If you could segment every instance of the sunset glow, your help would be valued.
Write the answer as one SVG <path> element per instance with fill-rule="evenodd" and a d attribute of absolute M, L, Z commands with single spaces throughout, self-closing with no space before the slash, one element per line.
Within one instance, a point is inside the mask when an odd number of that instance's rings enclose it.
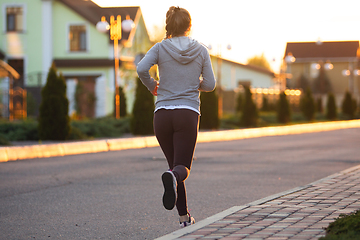
<path fill-rule="evenodd" d="M 93 0 L 102 7 L 119 6 L 140 6 L 148 30 L 151 36 L 154 26 L 160 27 L 164 26 L 166 12 L 170 6 L 179 6 L 188 10 L 192 17 L 192 37 L 206 45 L 217 46 L 210 50 L 216 53 L 221 52 L 223 57 L 241 63 L 246 63 L 247 59 L 263 53 L 270 63 L 274 71 L 278 72 L 281 59 L 284 54 L 286 42 L 325 41 L 337 41 L 360 40 L 360 15 L 358 11 L 360 7 L 360 0 L 344 0 L 339 3 L 334 1 L 316 0 L 291 1 L 285 0 L 276 0 L 270 1 L 266 0 L 248 1 L 241 0 L 235 1 L 226 0 L 214 2 L 207 2 L 205 6 L 203 1 L 178 0 L 162 0 L 158 1 L 136 0 L 130 1 L 108 0 Z M 226 48 L 229 43 L 232 47 L 230 51 Z"/>

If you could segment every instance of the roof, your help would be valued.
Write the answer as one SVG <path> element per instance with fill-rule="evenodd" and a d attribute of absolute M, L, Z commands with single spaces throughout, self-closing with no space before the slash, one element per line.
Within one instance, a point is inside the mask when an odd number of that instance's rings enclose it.
<path fill-rule="evenodd" d="M 275 77 L 275 75 L 272 71 L 262 67 L 249 64 L 243 64 L 233 61 L 219 57 L 223 60 L 222 61 L 237 65 L 254 71 L 269 75 L 273 77 Z M 214 58 L 219 58 L 218 56 L 210 54 Z"/>
<path fill-rule="evenodd" d="M 296 58 L 321 58 L 319 59 L 326 58 L 357 58 L 357 51 L 359 47 L 359 41 L 339 41 L 337 42 L 291 42 L 287 43 L 284 58 L 290 53 Z"/>
<path fill-rule="evenodd" d="M 129 15 L 130 19 L 135 20 L 138 10 L 139 12 L 140 7 L 113 7 L 103 8 L 99 6 L 93 2 L 89 0 L 57 0 L 70 8 L 83 17 L 91 23 L 95 25 L 100 21 L 102 16 L 105 16 L 107 21 L 110 22 L 110 16 L 115 16 L 120 15 L 122 20 L 126 19 L 126 16 Z M 122 31 L 122 40 L 128 40 L 130 33 Z"/>

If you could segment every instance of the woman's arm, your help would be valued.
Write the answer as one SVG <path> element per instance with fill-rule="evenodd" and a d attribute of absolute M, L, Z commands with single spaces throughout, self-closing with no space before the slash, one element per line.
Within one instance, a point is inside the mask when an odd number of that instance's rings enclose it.
<path fill-rule="evenodd" d="M 150 68 L 154 65 L 158 63 L 158 44 L 155 44 L 147 53 L 142 60 L 138 63 L 137 68 L 137 72 L 139 77 L 143 84 L 147 87 L 149 91 L 155 95 L 157 88 L 158 82 L 151 77 L 149 73 Z"/>
<path fill-rule="evenodd" d="M 204 52 L 204 61 L 202 69 L 202 78 L 204 78 L 200 81 L 200 85 L 199 90 L 202 91 L 209 92 L 214 90 L 215 88 L 216 82 L 212 67 L 212 66 L 209 53 L 208 54 L 207 49 L 205 54 Z"/>

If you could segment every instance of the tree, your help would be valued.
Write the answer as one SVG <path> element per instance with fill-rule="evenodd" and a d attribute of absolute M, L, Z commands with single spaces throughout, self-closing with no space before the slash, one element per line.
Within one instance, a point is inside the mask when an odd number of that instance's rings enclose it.
<path fill-rule="evenodd" d="M 137 78 L 137 84 L 135 96 L 135 100 L 134 104 L 132 117 L 131 119 L 130 126 L 131 132 L 135 135 L 149 135 L 153 134 L 153 114 L 155 106 L 154 105 L 154 97 L 145 86 L 144 86 L 139 78 Z"/>
<path fill-rule="evenodd" d="M 262 99 L 262 106 L 261 110 L 264 111 L 270 111 L 270 106 L 268 100 L 268 98 L 264 95 Z"/>
<path fill-rule="evenodd" d="M 295 88 L 306 89 L 310 86 L 309 81 L 305 76 L 306 75 L 301 74 L 301 75 L 297 80 L 295 86 Z"/>
<path fill-rule="evenodd" d="M 250 57 L 247 61 L 247 64 L 258 66 L 266 69 L 271 70 L 270 64 L 269 63 L 265 57 L 263 52 L 260 56 L 255 56 L 251 58 Z"/>
<path fill-rule="evenodd" d="M 329 93 L 328 96 L 326 110 L 326 118 L 330 120 L 335 120 L 337 117 L 337 111 L 336 107 L 335 98 L 333 93 Z"/>
<path fill-rule="evenodd" d="M 200 108 L 201 114 L 199 127 L 201 128 L 199 129 L 218 129 L 220 123 L 218 113 L 218 98 L 216 92 L 216 90 L 215 90 L 211 92 L 201 92 L 200 99 L 201 103 Z"/>
<path fill-rule="evenodd" d="M 322 113 L 323 112 L 322 99 L 321 97 L 320 97 L 316 99 L 316 110 L 318 113 Z"/>
<path fill-rule="evenodd" d="M 285 92 L 281 92 L 281 94 L 280 94 L 277 106 L 277 116 L 278 122 L 283 123 L 287 123 L 290 121 L 291 117 L 290 105 L 287 99 Z"/>
<path fill-rule="evenodd" d="M 315 103 L 313 98 L 312 93 L 310 88 L 308 88 L 305 93 L 303 97 L 300 100 L 300 109 L 307 120 L 310 121 L 314 119 L 315 115 L 315 111 L 316 111 L 315 107 Z"/>
<path fill-rule="evenodd" d="M 243 103 L 243 94 L 239 93 L 236 100 L 236 112 L 238 113 L 242 111 Z"/>
<path fill-rule="evenodd" d="M 58 77 L 56 68 L 54 64 L 50 68 L 47 78 L 46 84 L 42 90 L 42 100 L 39 111 L 39 127 L 38 125 L 39 138 L 42 140 L 65 140 L 69 137 L 71 129 L 70 124 L 70 120 L 68 114 L 68 108 L 69 104 L 68 100 L 66 96 L 66 86 L 65 79 L 61 73 Z"/>
<path fill-rule="evenodd" d="M 119 104 L 120 110 L 120 117 L 123 117 L 127 116 L 127 100 L 122 87 L 120 85 L 119 89 L 120 105 Z M 115 115 L 115 110 L 114 112 L 114 117 Z M 114 100 L 115 102 L 115 99 Z"/>
<path fill-rule="evenodd" d="M 319 73 L 318 77 L 314 80 L 313 85 L 313 92 L 317 94 L 326 94 L 331 91 L 332 91 L 332 88 L 331 83 L 327 75 L 326 74 L 324 67 L 321 67 L 319 71 Z"/>
<path fill-rule="evenodd" d="M 249 87 L 245 87 L 245 96 L 243 105 L 242 110 L 242 114 L 240 120 L 240 125 L 245 127 L 249 127 L 256 126 L 257 124 L 258 115 L 257 108 L 252 98 L 252 94 Z"/>
<path fill-rule="evenodd" d="M 348 91 L 346 91 L 343 102 L 342 103 L 342 113 L 346 115 L 349 119 L 353 119 L 355 114 L 356 108 L 356 101 L 352 99 L 352 96 L 350 92 Z"/>

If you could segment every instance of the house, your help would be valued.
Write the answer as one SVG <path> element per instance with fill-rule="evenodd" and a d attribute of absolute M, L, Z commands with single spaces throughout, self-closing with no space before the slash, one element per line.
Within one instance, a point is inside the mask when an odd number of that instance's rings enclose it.
<path fill-rule="evenodd" d="M 214 71 L 217 81 L 217 88 L 218 90 L 221 86 L 223 98 L 223 112 L 234 112 L 236 107 L 236 96 L 240 89 L 244 86 L 250 87 L 254 91 L 259 88 L 264 89 L 278 89 L 278 86 L 276 86 L 275 76 L 274 72 L 264 68 L 252 65 L 247 65 L 243 64 L 233 61 L 221 58 L 220 56 L 215 55 L 211 55 L 211 59 Z M 259 102 L 258 106 L 261 106 L 261 102 Z M 255 94 L 253 97 L 255 98 Z"/>
<path fill-rule="evenodd" d="M 300 88 L 311 87 L 314 93 L 325 97 L 328 92 L 334 92 L 339 107 L 346 89 L 359 99 L 360 84 L 359 83 L 360 76 L 359 65 L 360 54 L 359 45 L 359 41 L 319 42 L 288 42 L 286 48 L 284 58 L 286 65 L 285 72 L 291 74 L 292 78 L 287 80 L 287 86 L 291 88 Z"/>
<path fill-rule="evenodd" d="M 76 106 L 82 115 L 89 117 L 99 117 L 108 115 L 114 112 L 115 73 L 114 68 L 114 43 L 110 39 L 109 33 L 101 33 L 95 27 L 103 15 L 109 23 L 110 17 L 120 15 L 122 20 L 131 19 L 134 23 L 134 27 L 128 32 L 122 31 L 122 37 L 119 41 L 120 71 L 120 76 L 117 80 L 118 84 L 124 88 L 129 102 L 128 107 L 132 106 L 136 74 L 134 62 L 136 55 L 147 51 L 152 45 L 148 35 L 140 8 L 136 7 L 102 8 L 89 0 L 0 0 L 2 25 L 2 30 L 4 34 L 0 35 L 0 51 L 3 60 L 15 69 L 21 76 L 16 85 L 26 88 L 33 95 L 39 98 L 40 88 L 45 84 L 48 71 L 53 61 L 66 80 L 67 84 L 67 95 L 70 101 L 69 114 L 73 112 Z M 8 85 L 5 78 L 2 84 L 3 89 Z"/>

